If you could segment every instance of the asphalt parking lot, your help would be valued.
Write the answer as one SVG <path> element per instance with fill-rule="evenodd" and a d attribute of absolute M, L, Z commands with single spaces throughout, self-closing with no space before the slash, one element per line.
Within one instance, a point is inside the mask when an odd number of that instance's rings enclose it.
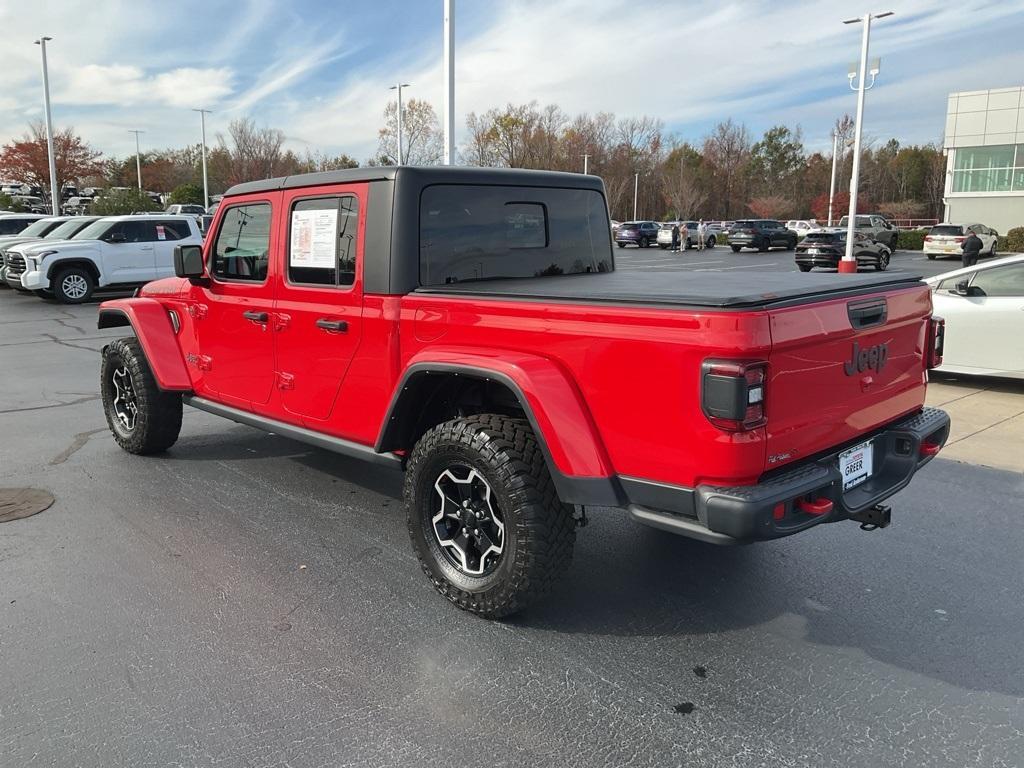
<path fill-rule="evenodd" d="M 1020 599 L 1024 474 L 938 458 L 893 503 L 893 527 L 868 534 L 847 523 L 752 547 L 717 548 L 633 525 L 618 511 L 597 509 L 579 536 L 571 574 L 546 603 L 505 623 L 487 622 L 460 612 L 438 597 L 423 577 L 407 542 L 397 475 L 187 409 L 181 439 L 165 457 L 140 458 L 120 452 L 108 434 L 98 398 L 99 348 L 120 332 L 95 330 L 96 304 L 69 308 L 2 290 L 0 297 L 0 486 L 36 486 L 53 492 L 57 503 L 40 515 L 0 525 L 0 765 L 411 766 L 1019 766 L 1024 749 L 1024 601 Z M 622 269 L 664 259 L 672 269 L 793 268 L 791 252 L 675 254 L 631 248 L 615 252 Z M 898 252 L 891 268 L 931 274 L 957 266 Z"/>

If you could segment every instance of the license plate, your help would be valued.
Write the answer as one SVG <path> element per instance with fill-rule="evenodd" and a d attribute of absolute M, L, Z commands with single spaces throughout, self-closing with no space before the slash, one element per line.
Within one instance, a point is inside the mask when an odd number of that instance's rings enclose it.
<path fill-rule="evenodd" d="M 852 448 L 840 454 L 839 459 L 839 469 L 843 479 L 843 488 L 844 492 L 866 481 L 872 474 L 873 445 L 872 441 L 867 441 Z"/>
<path fill-rule="evenodd" d="M 814 248 L 810 248 L 806 250 L 809 255 L 818 255 L 821 253 L 820 249 Z"/>

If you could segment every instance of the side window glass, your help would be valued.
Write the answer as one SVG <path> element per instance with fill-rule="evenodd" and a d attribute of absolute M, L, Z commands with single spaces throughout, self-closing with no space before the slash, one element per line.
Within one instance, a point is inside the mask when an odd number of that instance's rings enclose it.
<path fill-rule="evenodd" d="M 267 274 L 271 218 L 271 207 L 269 203 L 254 203 L 231 207 L 224 214 L 214 247 L 212 271 L 215 277 L 226 280 L 265 281 Z"/>
<path fill-rule="evenodd" d="M 155 227 L 152 221 L 134 221 L 124 222 L 123 226 L 126 242 L 135 243 L 156 241 L 156 236 Z"/>
<path fill-rule="evenodd" d="M 1016 263 L 1008 265 L 980 270 L 976 274 L 971 283 L 972 293 L 992 297 L 1024 297 L 1024 263 Z"/>
<path fill-rule="evenodd" d="M 168 241 L 184 239 L 190 235 L 188 224 L 183 220 L 162 220 L 156 222 L 156 239 L 162 241 Z"/>
<path fill-rule="evenodd" d="M 287 274 L 290 283 L 341 287 L 350 286 L 355 282 L 356 262 L 356 239 L 358 224 L 358 199 L 350 195 L 301 200 L 293 205 L 290 222 Z"/>

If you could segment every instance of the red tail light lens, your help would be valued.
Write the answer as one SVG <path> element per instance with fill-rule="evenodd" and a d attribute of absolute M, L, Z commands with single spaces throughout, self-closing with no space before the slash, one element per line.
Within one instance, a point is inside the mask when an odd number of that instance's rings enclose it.
<path fill-rule="evenodd" d="M 945 321 L 942 317 L 932 316 L 928 322 L 928 331 L 926 335 L 926 346 L 925 355 L 927 368 L 931 369 L 939 367 L 943 362 Z"/>
<path fill-rule="evenodd" d="M 931 242 L 932 240 L 932 236 L 930 235 L 928 235 L 924 237 L 924 241 L 927 242 Z"/>
<path fill-rule="evenodd" d="M 956 236 L 955 239 L 956 242 L 961 243 L 966 239 L 965 236 Z"/>
<path fill-rule="evenodd" d="M 732 432 L 749 431 L 765 425 L 766 375 L 766 363 L 722 360 L 706 360 L 702 367 L 702 408 L 705 415 L 712 424 L 723 430 Z"/>

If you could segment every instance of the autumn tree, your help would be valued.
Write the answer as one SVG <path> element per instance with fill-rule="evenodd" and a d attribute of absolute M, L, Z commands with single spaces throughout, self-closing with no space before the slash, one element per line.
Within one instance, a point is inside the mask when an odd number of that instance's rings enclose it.
<path fill-rule="evenodd" d="M 379 145 L 374 164 L 387 165 L 407 164 L 412 165 L 436 165 L 442 160 L 444 149 L 444 140 L 435 110 L 428 101 L 417 99 L 411 99 L 402 105 L 402 150 L 403 158 L 398 159 L 398 117 L 397 102 L 390 102 L 384 110 L 384 126 L 378 131 Z"/>
<path fill-rule="evenodd" d="M 47 140 L 43 123 L 35 122 L 30 124 L 28 132 L 19 140 L 15 140 L 0 148 L 0 172 L 5 177 L 48 189 L 50 181 Z M 101 153 L 93 148 L 74 132 L 73 128 L 69 127 L 55 133 L 53 139 L 56 171 L 58 183 L 73 181 L 97 173 L 101 168 Z"/>
<path fill-rule="evenodd" d="M 759 218 L 766 219 L 776 219 L 788 217 L 794 206 L 793 201 L 785 197 L 777 195 L 769 195 L 755 198 L 749 201 L 747 205 L 751 212 Z"/>

